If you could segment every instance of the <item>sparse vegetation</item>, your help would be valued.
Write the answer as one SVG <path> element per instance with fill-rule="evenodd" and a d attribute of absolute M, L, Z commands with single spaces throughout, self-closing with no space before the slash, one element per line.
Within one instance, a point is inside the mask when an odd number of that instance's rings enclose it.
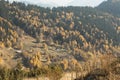
<path fill-rule="evenodd" d="M 84 69 L 84 72 L 86 72 L 85 76 L 84 73 L 76 79 L 74 80 L 89 80 L 87 79 L 92 80 L 113 80 L 111 79 L 118 80 L 120 78 L 120 74 L 119 73 L 120 69 L 119 68 L 120 66 L 118 66 L 116 66 L 116 62 L 117 64 L 118 65 L 120 64 L 119 62 L 119 58 L 113 57 L 111 54 L 111 57 L 109 53 L 108 55 L 100 55 L 103 56 L 98 58 L 98 56 L 96 60 L 94 55 L 94 59 L 97 61 L 92 60 L 92 62 L 91 63 L 87 62 L 85 64 L 82 69 Z M 118 69 L 115 69 L 116 68 Z"/>

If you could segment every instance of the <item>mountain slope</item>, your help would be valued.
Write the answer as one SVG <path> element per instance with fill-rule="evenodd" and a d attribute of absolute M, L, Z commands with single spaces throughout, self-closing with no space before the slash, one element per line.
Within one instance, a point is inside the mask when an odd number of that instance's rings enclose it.
<path fill-rule="evenodd" d="M 115 16 L 120 17 L 120 0 L 107 0 L 109 1 L 105 1 L 98 6 L 97 9 L 110 13 L 114 15 Z"/>
<path fill-rule="evenodd" d="M 11 66 L 9 67 L 13 69 L 7 70 L 5 67 L 4 69 L 0 67 L 0 80 L 16 80 L 17 75 L 17 79 L 27 77 L 33 77 L 46 76 L 50 78 L 51 78 L 51 80 L 58 80 L 62 77 L 62 72 L 71 71 L 82 72 L 79 74 L 85 73 L 89 75 L 89 73 L 95 69 L 95 71 L 100 71 L 98 70 L 104 69 L 108 71 L 110 69 L 109 73 L 111 73 L 110 76 L 114 74 L 114 70 L 113 70 L 109 67 L 114 60 L 117 60 L 117 56 L 118 58 L 120 54 L 120 18 L 107 11 L 103 11 L 98 9 L 99 8 L 83 7 L 73 7 L 71 6 L 67 7 L 47 8 L 41 7 L 34 5 L 26 5 L 23 3 L 16 2 L 10 3 L 3 0 L 2 0 L 3 2 L 0 1 L 0 61 L 0 65 L 7 66 Z M 118 63 L 115 63 L 113 69 L 116 69 L 116 71 L 119 75 L 119 65 L 118 65 L 120 61 L 117 61 Z M 54 79 L 54 75 L 55 76 L 57 77 Z"/>
<path fill-rule="evenodd" d="M 42 41 L 43 40 L 50 43 L 56 43 L 64 46 L 64 48 L 66 43 L 70 49 L 78 48 L 89 51 L 90 49 L 91 51 L 91 46 L 94 46 L 92 50 L 98 50 L 102 49 L 102 52 L 105 52 L 104 47 L 112 45 L 113 46 L 117 45 L 118 46 L 120 42 L 119 29 L 120 23 L 120 19 L 106 12 L 99 11 L 99 10 L 94 8 L 88 7 L 60 7 L 51 9 L 47 8 L 39 7 L 35 5 L 26 5 L 23 3 L 13 2 L 15 3 L 10 4 L 5 2 L 6 6 L 2 6 L 5 7 L 10 12 L 6 14 L 9 16 L 7 19 L 9 21 L 14 25 L 21 29 L 28 34 L 33 37 L 37 39 Z M 51 40 L 52 42 L 48 41 Z M 75 45 L 76 47 L 72 46 Z"/>

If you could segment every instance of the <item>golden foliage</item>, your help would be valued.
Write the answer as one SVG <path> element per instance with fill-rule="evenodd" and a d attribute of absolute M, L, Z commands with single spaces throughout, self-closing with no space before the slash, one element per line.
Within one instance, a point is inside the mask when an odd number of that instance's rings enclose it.
<path fill-rule="evenodd" d="M 30 60 L 30 64 L 34 67 L 39 67 L 39 69 L 42 65 L 41 61 L 39 60 L 41 60 L 41 56 L 40 52 L 38 52 L 33 56 L 32 56 Z"/>
<path fill-rule="evenodd" d="M 64 60 L 60 63 L 64 65 L 63 66 L 64 70 L 68 69 L 68 60 L 66 59 L 62 59 Z"/>
<path fill-rule="evenodd" d="M 3 62 L 3 59 L 0 57 L 0 64 L 4 63 Z"/>
<path fill-rule="evenodd" d="M 5 46 L 3 42 L 0 42 L 0 48 L 4 48 Z"/>

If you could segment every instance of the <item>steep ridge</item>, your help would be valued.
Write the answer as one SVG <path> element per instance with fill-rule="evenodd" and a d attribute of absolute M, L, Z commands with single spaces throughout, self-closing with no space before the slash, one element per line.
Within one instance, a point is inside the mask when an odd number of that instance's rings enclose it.
<path fill-rule="evenodd" d="M 120 17 L 120 0 L 107 0 L 109 1 L 105 1 L 98 6 L 97 9 L 101 10 L 102 11 L 107 12 L 115 16 Z"/>

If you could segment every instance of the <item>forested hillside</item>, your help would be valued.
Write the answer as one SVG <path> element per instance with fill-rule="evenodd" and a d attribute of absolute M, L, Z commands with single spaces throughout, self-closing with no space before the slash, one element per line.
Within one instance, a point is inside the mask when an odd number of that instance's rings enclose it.
<path fill-rule="evenodd" d="M 9 58 L 5 55 L 13 56 L 9 59 L 12 60 L 18 60 L 19 64 L 15 63 L 18 69 L 18 66 L 31 69 L 30 72 L 26 73 L 28 78 L 29 77 L 36 77 L 40 72 L 46 74 L 50 76 L 49 73 L 53 70 L 53 75 L 57 74 L 56 69 L 58 70 L 58 75 L 62 73 L 61 68 L 65 71 L 70 71 L 78 69 L 79 66 L 81 66 L 81 62 L 86 62 L 90 60 L 90 59 L 97 58 L 96 56 L 99 55 L 106 54 L 102 58 L 108 54 L 113 55 L 117 57 L 120 56 L 120 15 L 119 4 L 120 4 L 119 0 L 109 0 L 105 2 L 104 2 L 97 7 L 96 8 L 88 7 L 71 7 L 73 6 L 65 7 L 60 7 L 49 9 L 51 8 L 46 8 L 28 4 L 29 5 L 25 5 L 25 3 L 21 3 L 17 2 L 10 3 L 7 1 L 1 0 L 0 3 L 0 54 L 6 56 L 1 56 L 0 59 L 7 62 L 6 58 Z M 44 68 L 43 70 L 42 66 L 48 66 Z M 11 54 L 7 53 L 11 50 Z M 36 68 L 40 68 L 40 71 L 36 69 Z M 35 70 L 32 71 L 32 69 L 35 69 Z M 38 72 L 39 73 L 35 73 L 33 72 Z M 60 77 L 62 76 L 58 76 L 58 78 Z M 56 67 L 57 64 L 57 69 Z M 44 72 L 49 72 L 47 73 Z"/>
<path fill-rule="evenodd" d="M 23 3 L 17 3 L 15 2 L 11 4 L 6 4 L 7 9 L 9 12 L 9 14 L 6 14 L 9 16 L 8 20 L 10 20 L 13 25 L 15 25 L 24 30 L 26 33 L 35 38 L 42 37 L 46 41 L 50 39 L 55 43 L 57 43 L 64 46 L 64 44 L 68 45 L 71 48 L 75 46 L 77 47 L 75 48 L 85 49 L 89 50 L 90 46 L 96 46 L 91 48 L 98 48 L 96 49 L 104 48 L 104 45 L 108 46 L 113 45 L 119 45 L 120 38 L 119 33 L 119 25 L 120 25 L 119 21 L 119 17 L 115 17 L 112 15 L 111 14 L 99 11 L 96 9 L 88 7 L 64 7 L 54 8 L 52 9 L 39 7 L 32 5 L 27 5 L 27 6 Z M 73 45 L 69 44 L 72 43 L 73 43 Z"/>

